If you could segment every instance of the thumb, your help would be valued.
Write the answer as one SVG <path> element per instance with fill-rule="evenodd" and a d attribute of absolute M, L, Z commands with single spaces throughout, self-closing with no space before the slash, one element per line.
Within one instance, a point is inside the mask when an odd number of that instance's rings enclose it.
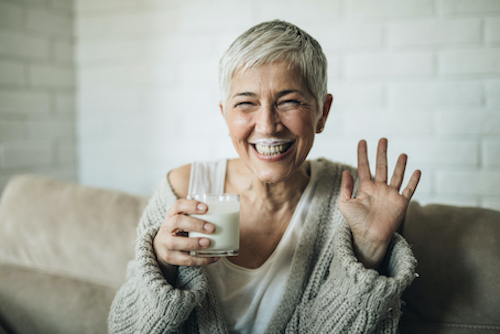
<path fill-rule="evenodd" d="M 354 186 L 354 179 L 352 175 L 349 171 L 343 171 L 342 176 L 340 188 L 340 202 L 345 202 L 349 201 L 352 197 Z"/>

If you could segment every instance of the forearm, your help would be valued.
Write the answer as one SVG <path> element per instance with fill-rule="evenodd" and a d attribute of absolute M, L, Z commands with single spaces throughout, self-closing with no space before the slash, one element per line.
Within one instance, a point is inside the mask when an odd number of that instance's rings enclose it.
<path fill-rule="evenodd" d="M 368 240 L 360 237 L 352 236 L 351 240 L 353 248 L 354 253 L 359 262 L 363 264 L 366 269 L 371 269 L 378 270 L 383 260 L 386 256 L 389 245 L 391 240 Z"/>
<path fill-rule="evenodd" d="M 170 285 L 175 286 L 176 282 L 177 272 L 178 266 L 171 265 L 167 263 L 166 263 L 162 265 L 159 265 L 163 275 L 166 280 Z"/>
<path fill-rule="evenodd" d="M 158 264 L 151 244 L 155 234 L 155 228 L 147 229 L 137 242 L 136 251 L 136 259 L 130 263 L 127 272 L 127 282 L 120 288 L 112 304 L 108 321 L 109 333 L 178 333 L 182 325 L 190 315 L 195 307 L 205 298 L 207 283 L 203 275 L 194 268 L 185 270 L 192 270 L 195 274 L 190 276 L 189 282 L 183 282 L 182 277 L 177 281 L 176 286 L 171 285 L 164 277 Z"/>
<path fill-rule="evenodd" d="M 163 261 L 161 256 L 158 256 L 158 250 L 160 246 L 158 245 L 157 244 L 158 240 L 157 235 L 156 235 L 153 240 L 153 250 L 155 254 L 155 257 L 163 275 L 163 276 L 167 281 L 170 285 L 175 286 L 178 266 L 172 265 L 164 261 Z"/>
<path fill-rule="evenodd" d="M 415 277 L 414 270 L 416 262 L 405 240 L 397 234 L 389 248 L 388 261 L 382 264 L 388 268 L 383 268 L 389 277 L 380 274 L 374 270 L 366 269 L 357 259 L 351 241 L 351 235 L 347 226 L 342 223 L 335 236 L 334 245 L 334 258 L 330 267 L 329 276 L 322 285 L 315 298 L 302 307 L 296 316 L 296 327 L 289 332 L 312 333 L 349 333 L 353 332 L 366 333 L 395 333 L 399 322 L 402 293 Z"/>

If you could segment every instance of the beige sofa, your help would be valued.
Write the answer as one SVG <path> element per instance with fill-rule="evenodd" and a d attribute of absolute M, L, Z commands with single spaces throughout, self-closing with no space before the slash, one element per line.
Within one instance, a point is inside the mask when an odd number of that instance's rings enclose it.
<path fill-rule="evenodd" d="M 20 175 L 12 179 L 3 192 L 0 203 L 0 333 L 107 333 L 106 323 L 108 310 L 117 288 L 123 283 L 126 264 L 133 256 L 135 229 L 141 213 L 147 202 L 146 198 L 28 175 Z M 405 294 L 406 303 L 401 323 L 401 333 L 500 333 L 500 212 L 475 208 L 463 208 L 437 205 L 422 207 L 414 202 L 410 207 L 403 228 L 403 233 L 412 245 L 415 254 L 419 261 L 419 277 Z"/>

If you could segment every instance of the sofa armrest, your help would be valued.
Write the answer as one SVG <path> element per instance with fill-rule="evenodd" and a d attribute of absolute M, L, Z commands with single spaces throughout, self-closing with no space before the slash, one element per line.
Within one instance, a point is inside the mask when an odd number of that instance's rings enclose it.
<path fill-rule="evenodd" d="M 412 201 L 408 210 L 402 233 L 409 242 L 418 261 L 417 272 L 419 276 L 405 293 L 404 298 L 406 303 L 402 320 L 403 333 L 492 333 L 492 331 L 500 331 L 500 280 L 498 276 L 500 272 L 500 212 L 486 209 L 435 205 L 422 206 Z"/>
<path fill-rule="evenodd" d="M 4 327 L 5 333 L 18 333 L 41 334 L 45 333 L 58 334 L 70 333 L 75 334 L 98 333 L 107 334 L 107 316 L 116 290 L 113 288 L 78 279 L 45 273 L 33 269 L 0 263 L 0 316 L 0 327 Z"/>

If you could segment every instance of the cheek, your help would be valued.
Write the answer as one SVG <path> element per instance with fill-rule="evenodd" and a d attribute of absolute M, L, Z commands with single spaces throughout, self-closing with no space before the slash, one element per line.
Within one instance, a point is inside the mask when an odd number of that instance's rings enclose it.
<path fill-rule="evenodd" d="M 316 118 L 311 115 L 304 115 L 300 114 L 298 115 L 291 115 L 283 119 L 284 122 L 288 129 L 289 129 L 294 133 L 299 136 L 306 137 L 310 136 L 314 136 L 316 128 L 316 124 L 317 122 Z"/>
<path fill-rule="evenodd" d="M 247 117 L 243 117 L 235 115 L 228 115 L 227 119 L 227 123 L 231 136 L 239 138 L 242 137 L 246 137 L 251 131 L 251 120 Z"/>

